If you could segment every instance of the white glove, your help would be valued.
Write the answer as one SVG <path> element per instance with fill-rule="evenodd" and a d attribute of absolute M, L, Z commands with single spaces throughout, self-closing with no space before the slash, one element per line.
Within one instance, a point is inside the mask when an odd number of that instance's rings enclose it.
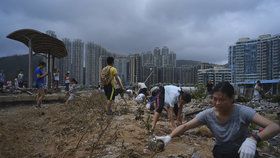
<path fill-rule="evenodd" d="M 146 107 L 149 111 L 151 107 L 151 103 L 149 101 L 146 105 Z"/>
<path fill-rule="evenodd" d="M 155 136 L 156 139 L 159 139 L 163 141 L 165 145 L 165 146 L 171 141 L 171 137 L 168 135 L 166 136 Z"/>
<path fill-rule="evenodd" d="M 136 102 L 138 103 L 142 103 L 144 101 L 145 95 L 141 93 L 141 94 L 138 95 L 135 99 Z"/>
<path fill-rule="evenodd" d="M 257 141 L 251 138 L 246 138 L 246 140 L 244 141 L 239 149 L 238 153 L 240 154 L 240 158 L 254 158 L 256 150 L 256 147 Z"/>

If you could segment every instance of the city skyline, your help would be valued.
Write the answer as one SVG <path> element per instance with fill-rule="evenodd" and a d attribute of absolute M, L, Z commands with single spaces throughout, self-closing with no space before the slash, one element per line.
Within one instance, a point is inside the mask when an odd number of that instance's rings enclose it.
<path fill-rule="evenodd" d="M 151 50 L 156 46 L 169 46 L 177 55 L 177 59 L 185 59 L 212 63 L 223 64 L 227 62 L 228 51 L 228 47 L 242 37 L 256 38 L 258 36 L 264 34 L 276 34 L 280 31 L 278 27 L 280 22 L 274 19 L 279 19 L 280 15 L 280 2 L 275 0 L 259 1 L 252 0 L 244 1 L 239 0 L 231 1 L 208 1 L 204 0 L 194 1 L 178 1 L 174 2 L 165 0 L 125 1 L 118 2 L 110 0 L 94 1 L 63 1 L 19 1 L 12 0 L 3 2 L 0 7 L 0 18 L 3 25 L 0 34 L 0 57 L 18 54 L 23 54 L 27 52 L 27 48 L 23 45 L 6 38 L 8 34 L 18 29 L 29 28 L 41 31 L 52 30 L 56 32 L 59 39 L 68 38 L 74 39 L 78 38 L 84 41 L 94 41 L 110 51 L 116 53 L 126 54 Z"/>

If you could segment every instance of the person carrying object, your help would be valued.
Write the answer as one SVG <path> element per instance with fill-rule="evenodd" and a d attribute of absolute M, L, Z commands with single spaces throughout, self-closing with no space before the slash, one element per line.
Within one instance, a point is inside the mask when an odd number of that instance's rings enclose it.
<path fill-rule="evenodd" d="M 107 66 L 102 69 L 101 72 L 100 77 L 102 86 L 103 86 L 105 94 L 107 98 L 106 108 L 106 112 L 108 115 L 112 115 L 113 113 L 112 108 L 115 97 L 115 95 L 116 85 L 120 85 L 119 86 L 122 91 L 125 91 L 125 89 L 119 77 L 118 76 L 117 69 L 113 66 L 114 64 L 114 58 L 112 57 L 107 57 Z"/>
<path fill-rule="evenodd" d="M 252 158 L 257 157 L 256 151 L 258 142 L 271 138 L 276 135 L 280 133 L 280 127 L 275 123 L 260 115 L 253 109 L 244 105 L 234 103 L 234 89 L 232 85 L 228 82 L 220 82 L 214 87 L 213 91 L 212 101 L 213 107 L 205 110 L 196 115 L 197 116 L 188 122 L 181 125 L 172 131 L 169 135 L 157 137 L 155 138 L 164 141 L 165 146 L 170 142 L 172 138 L 181 134 L 190 129 L 195 128 L 202 125 L 206 125 L 212 132 L 215 138 L 215 145 L 212 152 L 215 158 Z M 257 133 L 249 133 L 249 128 L 250 123 L 253 123 L 264 128 L 261 132 Z"/>

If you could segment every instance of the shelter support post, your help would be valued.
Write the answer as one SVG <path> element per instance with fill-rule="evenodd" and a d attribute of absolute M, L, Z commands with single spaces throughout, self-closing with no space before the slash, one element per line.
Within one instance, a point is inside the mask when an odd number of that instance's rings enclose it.
<path fill-rule="evenodd" d="M 28 88 L 32 88 L 32 46 L 31 39 L 28 40 L 29 53 L 29 57 L 28 70 Z"/>

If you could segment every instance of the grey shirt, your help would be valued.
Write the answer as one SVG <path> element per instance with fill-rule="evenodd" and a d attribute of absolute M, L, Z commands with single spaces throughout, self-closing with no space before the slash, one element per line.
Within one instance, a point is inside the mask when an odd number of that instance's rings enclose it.
<path fill-rule="evenodd" d="M 225 143 L 233 143 L 238 144 L 240 145 L 248 136 L 248 127 L 253 118 L 256 113 L 252 108 L 242 105 L 235 104 L 234 109 L 230 117 L 226 122 L 222 123 L 218 120 L 216 116 L 213 108 L 208 109 L 203 111 L 198 114 L 197 113 L 196 119 L 197 119 L 211 130 L 216 140 L 216 144 L 219 145 Z"/>

